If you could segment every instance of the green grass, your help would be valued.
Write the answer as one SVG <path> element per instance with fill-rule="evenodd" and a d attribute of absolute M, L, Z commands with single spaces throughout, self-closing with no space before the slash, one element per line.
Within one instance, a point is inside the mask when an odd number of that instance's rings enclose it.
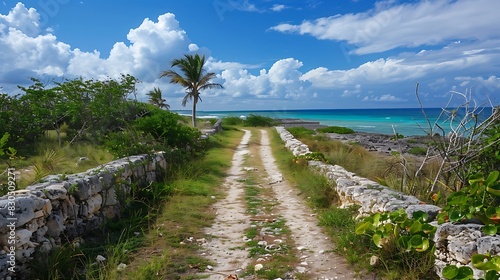
<path fill-rule="evenodd" d="M 99 146 L 86 143 L 78 143 L 71 145 L 66 144 L 59 148 L 54 131 L 48 131 L 45 136 L 29 153 L 25 151 L 18 151 L 16 158 L 9 160 L 9 164 L 20 173 L 16 178 L 17 189 L 23 189 L 29 185 L 37 182 L 45 176 L 53 174 L 69 174 L 83 172 L 99 165 L 107 163 L 113 160 L 113 156 L 105 149 Z M 6 184 L 7 180 L 6 173 L 0 176 L 0 185 Z M 8 166 L 7 162 L 0 160 L 0 170 L 5 170 Z M 2 195 L 3 188 L 0 188 L 0 195 Z M 84 158 L 83 161 L 78 159 Z"/>
<path fill-rule="evenodd" d="M 124 209 L 121 219 L 110 221 L 101 230 L 93 231 L 94 235 L 87 236 L 85 242 L 79 247 L 68 245 L 47 255 L 39 255 L 34 263 L 39 267 L 35 272 L 38 279 L 182 279 L 188 279 L 194 271 L 203 270 L 209 263 L 199 256 L 199 245 L 185 241 L 192 236 L 196 239 L 204 237 L 204 228 L 210 226 L 215 215 L 209 207 L 215 200 L 211 197 L 221 195 L 219 188 L 226 175 L 225 171 L 230 166 L 232 156 L 243 132 L 233 130 L 209 138 L 211 148 L 204 157 L 196 159 L 184 165 L 175 167 L 163 182 L 152 184 L 148 188 L 137 190 L 132 194 L 129 206 Z M 97 255 L 102 255 L 107 259 L 103 264 L 97 264 L 95 260 Z M 117 270 L 120 263 L 126 264 L 126 268 L 122 271 Z"/>
<path fill-rule="evenodd" d="M 423 147 L 413 147 L 407 151 L 409 152 L 407 153 L 414 155 L 421 156 L 425 156 L 427 153 L 427 148 Z"/>
<path fill-rule="evenodd" d="M 355 132 L 355 131 L 351 129 L 346 127 L 334 126 L 328 126 L 330 127 L 321 128 L 317 129 L 318 132 L 323 133 L 329 133 L 346 134 L 351 134 Z"/>
<path fill-rule="evenodd" d="M 357 215 L 357 207 L 342 209 L 337 207 L 337 197 L 333 188 L 323 176 L 315 174 L 307 168 L 307 164 L 301 164 L 293 160 L 293 156 L 284 146 L 277 132 L 271 134 L 273 151 L 277 162 L 286 179 L 295 185 L 301 191 L 303 196 L 310 197 L 309 202 L 310 206 L 318 212 L 319 225 L 325 228 L 335 246 L 335 251 L 345 257 L 355 270 L 363 274 L 368 272 L 378 276 L 382 279 L 434 279 L 432 254 L 421 256 L 414 253 L 407 253 L 396 250 L 381 252 L 373 243 L 369 236 L 355 234 L 355 228 L 358 222 L 354 217 Z M 355 160 L 356 148 L 349 147 L 330 141 L 329 143 L 317 142 L 316 146 L 328 147 L 330 151 L 338 150 L 338 146 L 351 160 Z M 380 259 L 379 265 L 375 267 L 369 266 L 371 255 L 378 255 Z M 314 141 L 314 137 L 305 137 L 310 141 Z M 362 150 L 361 155 L 365 156 Z"/>

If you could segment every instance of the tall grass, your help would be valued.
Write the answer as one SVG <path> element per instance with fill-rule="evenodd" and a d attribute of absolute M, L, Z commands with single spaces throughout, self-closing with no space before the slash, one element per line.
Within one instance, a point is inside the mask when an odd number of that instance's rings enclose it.
<path fill-rule="evenodd" d="M 429 202 L 431 193 L 430 189 L 432 186 L 429 178 L 433 178 L 438 171 L 439 167 L 436 161 L 429 160 L 420 168 L 421 161 L 414 157 L 404 157 L 398 153 L 391 155 L 370 152 L 363 147 L 355 143 L 351 144 L 347 144 L 340 141 L 331 139 L 322 133 L 318 134 L 311 130 L 299 127 L 287 129 L 297 138 L 309 147 L 311 151 L 323 153 L 331 164 L 342 166 L 347 170 L 361 176 L 378 182 L 391 188 L 407 194 L 415 196 L 421 200 Z M 446 185 L 447 180 L 444 176 L 441 182 Z"/>
<path fill-rule="evenodd" d="M 209 139 L 211 148 L 204 157 L 195 159 L 185 164 L 171 169 L 164 182 L 154 183 L 143 189 L 134 188 L 130 203 L 122 212 L 120 219 L 108 221 L 103 228 L 86 237 L 85 241 L 78 247 L 68 245 L 38 258 L 40 271 L 34 271 L 39 279 L 181 279 L 194 270 L 205 268 L 209 263 L 198 255 L 199 245 L 194 242 L 186 242 L 191 238 L 198 239 L 204 236 L 203 228 L 209 226 L 215 215 L 210 210 L 210 206 L 214 201 L 213 196 L 221 195 L 219 188 L 225 176 L 225 170 L 230 166 L 231 158 L 242 134 L 240 131 L 233 130 Z M 107 259 L 103 262 L 95 261 L 98 254 Z"/>

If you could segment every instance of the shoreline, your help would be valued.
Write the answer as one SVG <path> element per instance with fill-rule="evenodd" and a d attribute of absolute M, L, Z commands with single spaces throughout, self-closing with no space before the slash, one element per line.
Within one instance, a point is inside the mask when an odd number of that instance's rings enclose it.
<path fill-rule="evenodd" d="M 369 150 L 367 151 L 389 154 L 396 152 L 406 153 L 413 148 L 426 148 L 426 143 L 428 140 L 428 136 L 408 136 L 395 140 L 394 134 L 387 134 L 355 131 L 354 133 L 348 134 L 325 133 L 330 139 L 340 141 L 346 144 L 358 144 Z M 319 121 L 307 121 L 299 119 L 275 119 L 280 122 L 280 126 L 287 128 L 292 127 L 303 127 L 314 130 L 329 126 L 321 124 Z"/>

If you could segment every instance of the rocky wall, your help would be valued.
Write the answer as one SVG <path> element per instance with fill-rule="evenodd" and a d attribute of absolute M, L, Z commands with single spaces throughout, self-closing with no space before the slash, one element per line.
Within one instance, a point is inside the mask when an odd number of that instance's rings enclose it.
<path fill-rule="evenodd" d="M 82 173 L 67 175 L 51 175 L 42 179 L 40 183 L 29 186 L 25 189 L 12 191 L 5 196 L 0 197 L 0 279 L 7 279 L 10 275 L 14 279 L 19 276 L 19 272 L 26 268 L 35 251 L 48 252 L 53 248 L 72 240 L 100 227 L 107 218 L 118 218 L 126 197 L 130 192 L 133 185 L 140 187 L 146 186 L 153 182 L 166 171 L 167 163 L 163 153 L 157 153 L 153 155 L 139 155 L 120 159 Z"/>
<path fill-rule="evenodd" d="M 438 206 L 425 204 L 413 196 L 408 196 L 350 172 L 340 166 L 327 164 L 317 161 L 308 161 L 309 167 L 322 174 L 335 183 L 335 189 L 341 201 L 341 207 L 346 207 L 350 205 L 360 205 L 358 218 L 375 213 L 388 212 L 404 208 L 410 217 L 416 211 L 423 211 L 429 214 L 430 219 L 434 219 L 440 210 Z M 458 266 L 470 266 L 473 270 L 476 278 L 483 277 L 483 272 L 474 268 L 470 262 L 472 255 L 478 253 L 496 255 L 500 255 L 500 235 L 486 236 L 481 230 L 482 225 L 474 224 L 465 224 L 457 225 L 449 223 L 438 225 L 437 222 L 433 222 L 437 229 L 434 239 L 436 245 L 435 258 L 435 267 L 439 276 L 444 267 L 449 264 L 454 264 Z M 304 155 L 311 153 L 307 145 L 296 139 L 283 127 L 275 127 L 278 133 L 288 149 L 296 156 Z"/>

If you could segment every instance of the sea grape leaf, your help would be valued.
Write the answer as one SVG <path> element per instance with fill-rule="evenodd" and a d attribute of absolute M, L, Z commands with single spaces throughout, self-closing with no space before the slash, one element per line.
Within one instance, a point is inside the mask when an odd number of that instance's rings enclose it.
<path fill-rule="evenodd" d="M 482 229 L 483 232 L 488 235 L 496 235 L 497 231 L 497 227 L 494 225 L 488 224 L 490 225 L 485 225 Z"/>
<path fill-rule="evenodd" d="M 445 279 L 454 279 L 458 274 L 458 267 L 455 265 L 448 265 L 443 269 L 442 274 Z"/>
<path fill-rule="evenodd" d="M 418 221 L 416 221 L 410 226 L 409 231 L 412 234 L 414 234 L 421 231 L 422 227 L 422 224 Z"/>
<path fill-rule="evenodd" d="M 356 234 L 359 235 L 363 234 L 370 229 L 372 229 L 373 226 L 372 222 L 368 221 L 366 221 L 357 225 L 355 231 Z"/>
<path fill-rule="evenodd" d="M 376 233 L 372 236 L 373 243 L 374 242 L 377 247 L 382 248 L 382 236 L 380 234 Z"/>
<path fill-rule="evenodd" d="M 429 244 L 430 244 L 428 239 L 427 238 L 423 238 L 422 241 L 422 245 L 418 248 L 416 248 L 416 251 L 420 252 L 424 252 L 425 251 L 429 248 Z"/>
<path fill-rule="evenodd" d="M 490 263 L 490 258 L 488 255 L 480 254 L 476 254 L 471 257 L 471 261 L 474 267 L 481 270 L 487 270 L 494 269 L 495 266 L 494 265 L 491 261 Z"/>
<path fill-rule="evenodd" d="M 498 171 L 495 171 L 491 172 L 485 181 L 486 185 L 489 186 L 490 186 L 496 182 L 500 174 L 500 172 Z"/>
<path fill-rule="evenodd" d="M 485 280 L 498 280 L 500 277 L 499 273 L 498 272 L 494 270 L 490 270 L 485 273 Z"/>
<path fill-rule="evenodd" d="M 458 273 L 456 277 L 454 279 L 460 280 L 464 280 L 473 279 L 473 271 L 470 267 L 466 266 L 461 266 L 463 267 L 458 268 Z"/>

